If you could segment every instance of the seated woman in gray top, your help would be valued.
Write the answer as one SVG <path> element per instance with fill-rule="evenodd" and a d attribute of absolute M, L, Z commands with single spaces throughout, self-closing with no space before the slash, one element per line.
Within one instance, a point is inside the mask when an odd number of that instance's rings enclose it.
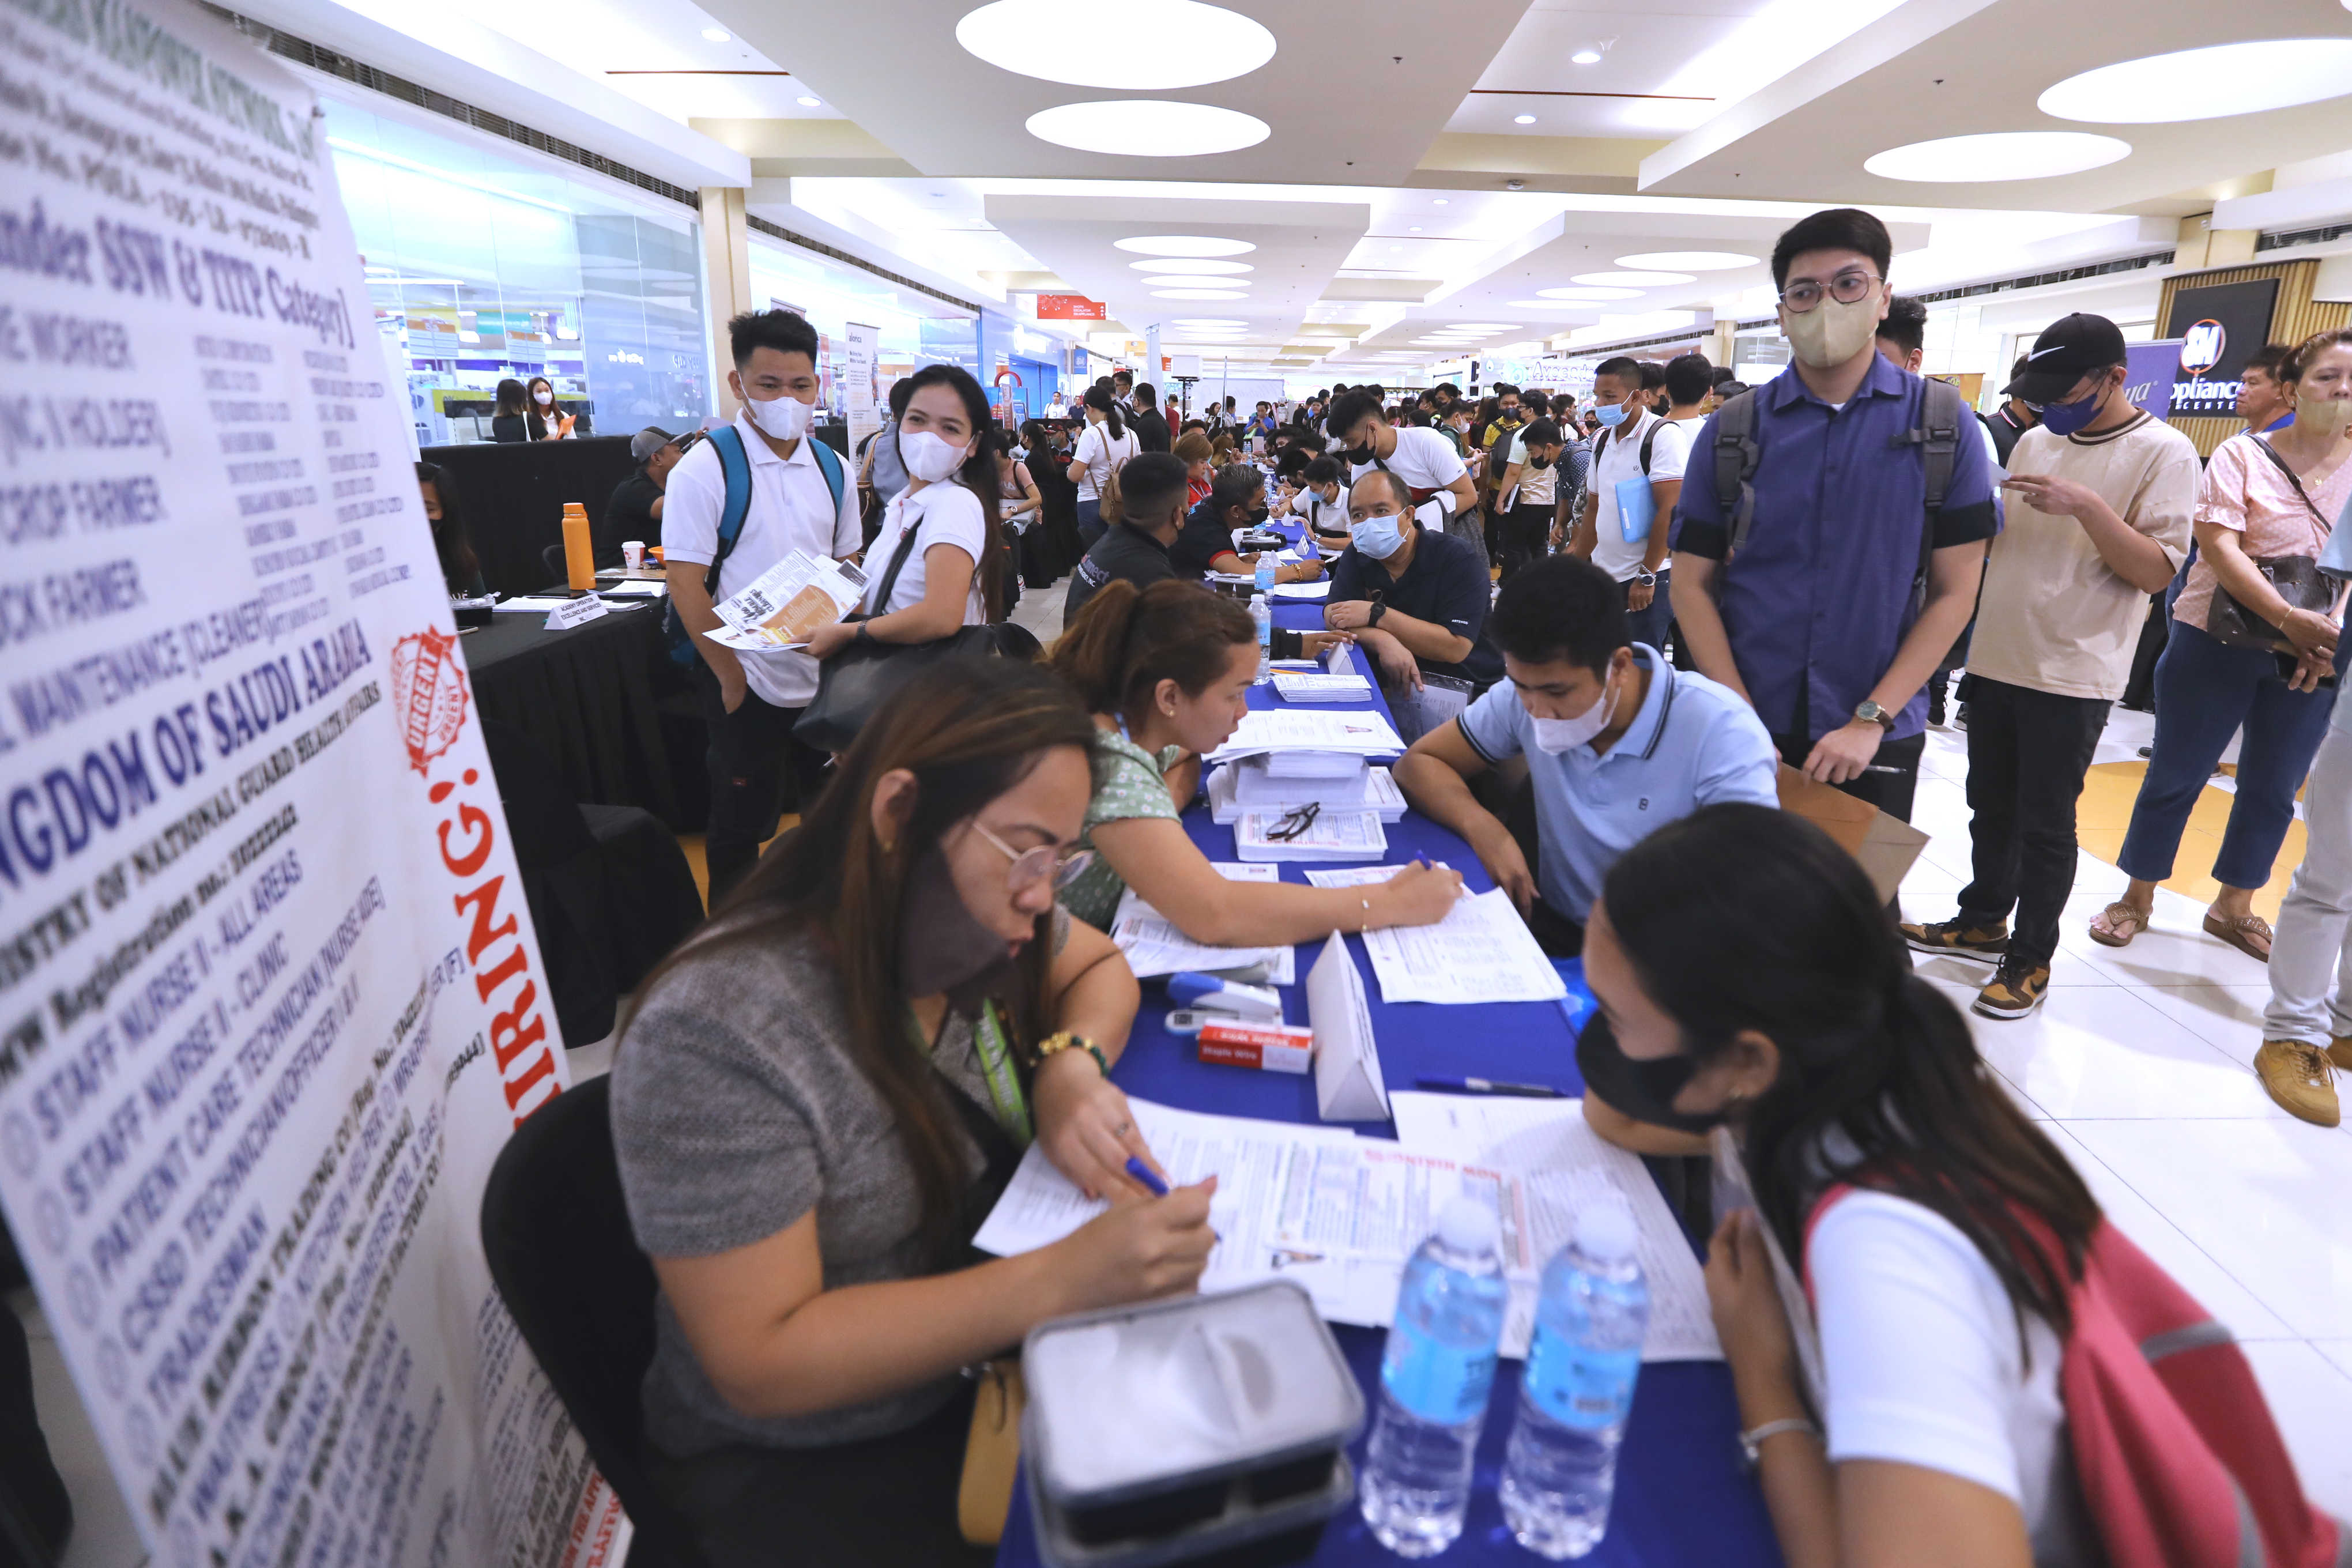
<path fill-rule="evenodd" d="M 1051 675 L 1012 660 L 949 659 L 916 679 L 862 731 L 798 831 L 761 860 L 704 928 L 647 981 L 614 1067 L 613 1130 L 632 1223 L 660 1281 L 655 1356 L 644 1386 L 646 1430 L 660 1478 L 715 1563 L 963 1562 L 954 1500 L 973 1388 L 959 1370 L 1011 1347 L 1042 1320 L 1192 1289 L 1214 1242 L 1207 1223 L 1213 1182 L 1155 1199 L 1124 1172 L 1129 1156 L 1152 1159 L 1107 1069 L 1126 1041 L 1139 986 L 1109 940 L 1055 909 L 1089 798 L 1092 723 Z M 1032 1134 L 1064 1174 L 1112 1206 L 1062 1242 L 1021 1257 L 978 1262 L 969 1241 Z"/>

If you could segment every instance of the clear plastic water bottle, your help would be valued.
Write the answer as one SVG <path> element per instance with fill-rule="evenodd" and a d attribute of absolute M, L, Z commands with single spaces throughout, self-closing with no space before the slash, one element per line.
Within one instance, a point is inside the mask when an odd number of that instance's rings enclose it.
<path fill-rule="evenodd" d="M 1267 594 L 1260 592 L 1252 595 L 1249 611 L 1258 639 L 1258 661 L 1255 681 L 1260 684 L 1267 682 L 1270 677 L 1271 640 L 1272 626 L 1270 602 Z"/>
<path fill-rule="evenodd" d="M 1408 1559 L 1432 1556 L 1445 1550 L 1461 1533 L 1470 1493 L 1474 1457 L 1490 1393 L 1507 1297 L 1496 1215 L 1475 1199 L 1461 1195 L 1449 1204 L 1406 1268 L 1383 1357 L 1380 1405 L 1360 1485 L 1360 1510 L 1379 1542 Z"/>
<path fill-rule="evenodd" d="M 1543 1273 L 1529 1355 L 1523 1372 L 1518 1415 L 1507 1447 L 1499 1495 L 1506 1520 L 1520 1544 L 1549 1560 L 1582 1557 L 1598 1545 L 1607 1527 L 1618 1454 L 1640 1368 L 1650 1297 L 1635 1253 L 1637 1232 L 1632 1211 L 1622 1200 L 1596 1205 L 1580 1215 L 1574 1237 L 1549 1264 Z"/>

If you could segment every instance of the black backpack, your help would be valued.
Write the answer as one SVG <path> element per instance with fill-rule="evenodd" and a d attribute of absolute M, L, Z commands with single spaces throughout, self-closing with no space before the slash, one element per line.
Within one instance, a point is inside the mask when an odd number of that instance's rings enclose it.
<path fill-rule="evenodd" d="M 1962 394 L 1948 383 L 1925 378 L 1920 425 L 1892 439 L 1891 447 L 1921 447 L 1925 464 L 1926 500 L 1919 559 L 1913 584 L 1913 616 L 1924 605 L 1934 550 L 1935 525 L 1948 489 L 1961 430 L 1976 418 Z M 1717 411 L 1712 479 L 1717 508 L 1729 525 L 1723 565 L 1727 571 L 1746 543 L 1752 526 L 1754 504 L 1752 481 L 1760 462 L 1761 447 L 1755 436 L 1757 388 L 1726 401 Z"/>

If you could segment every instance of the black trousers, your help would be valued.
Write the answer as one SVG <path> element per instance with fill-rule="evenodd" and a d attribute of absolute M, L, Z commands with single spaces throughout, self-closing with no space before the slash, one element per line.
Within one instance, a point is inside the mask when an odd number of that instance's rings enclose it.
<path fill-rule="evenodd" d="M 786 779 L 793 785 L 790 801 L 794 809 L 805 811 L 824 785 L 829 758 L 791 733 L 803 710 L 779 708 L 749 690 L 732 713 L 726 710 L 718 677 L 704 664 L 698 669 L 698 690 L 709 735 L 708 769 L 711 801 L 706 832 L 706 859 L 712 908 L 757 859 L 761 844 L 774 835 L 785 800 Z"/>
<path fill-rule="evenodd" d="M 1516 506 L 1497 519 L 1498 549 L 1493 553 L 1502 579 L 1506 581 L 1517 571 L 1547 556 L 1555 508 L 1549 502 Z"/>
<path fill-rule="evenodd" d="M 1872 760 L 1874 764 L 1896 770 L 1891 773 L 1865 773 L 1852 781 L 1833 786 L 1902 821 L 1909 822 L 1916 791 L 1918 767 L 1926 739 L 1924 732 L 1903 740 L 1882 742 Z M 1801 735 L 1774 737 L 1780 759 L 1801 771 L 1815 743 Z"/>
<path fill-rule="evenodd" d="M 2068 697 L 2025 689 L 1979 675 L 1973 681 L 1968 737 L 1973 879 L 1958 899 L 1962 919 L 1985 925 L 2016 915 L 2008 952 L 2035 963 L 2048 964 L 2057 946 L 2063 906 L 2073 891 L 2077 860 L 2076 805 L 2111 705 L 2106 700 Z"/>

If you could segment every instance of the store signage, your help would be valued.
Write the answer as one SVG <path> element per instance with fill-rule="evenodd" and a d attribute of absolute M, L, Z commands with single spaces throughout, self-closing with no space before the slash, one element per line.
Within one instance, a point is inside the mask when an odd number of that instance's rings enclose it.
<path fill-rule="evenodd" d="M 2179 341 L 2179 350 L 2170 394 L 2169 416 L 2232 416 L 2245 362 L 2267 342 L 2280 280 L 2275 278 L 2178 289 L 2163 329 L 2164 338 Z"/>
<path fill-rule="evenodd" d="M 147 1553 L 162 1568 L 279 1563 L 610 1564 L 625 1555 L 630 1529 L 489 1283 L 478 1236 L 484 1179 L 511 1129 L 568 1083 L 562 1043 L 444 583 L 411 471 L 404 389 L 362 327 L 369 298 L 311 89 L 269 56 L 182 0 L 113 0 L 109 5 L 14 5 L 0 28 L 0 68 L 25 89 L 0 95 L 0 147 L 46 149 L 0 182 L 0 226 L 10 237 L 0 300 L 0 427 L 9 431 L 0 551 L 0 1201 Z"/>
<path fill-rule="evenodd" d="M 2175 375 L 2182 362 L 2184 345 L 2179 341 L 2160 341 L 2127 345 L 2126 397 L 2135 405 L 2157 419 L 2166 419 L 2171 411 Z"/>
<path fill-rule="evenodd" d="M 877 381 L 877 327 L 852 322 L 845 325 L 844 340 L 846 363 L 844 369 L 845 416 L 852 452 L 878 428 L 881 399 Z"/>
<path fill-rule="evenodd" d="M 1103 302 L 1091 300 L 1082 295 L 1042 293 L 1036 296 L 1036 318 L 1042 321 L 1102 321 L 1107 319 L 1107 307 Z"/>

